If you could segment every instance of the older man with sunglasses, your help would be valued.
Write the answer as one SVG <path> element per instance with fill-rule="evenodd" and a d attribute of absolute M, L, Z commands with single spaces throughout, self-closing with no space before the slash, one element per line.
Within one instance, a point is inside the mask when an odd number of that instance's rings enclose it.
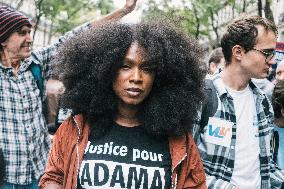
<path fill-rule="evenodd" d="M 273 112 L 272 107 L 267 97 L 251 80 L 253 78 L 264 78 L 268 76 L 269 68 L 275 63 L 274 59 L 276 44 L 277 27 L 267 19 L 256 16 L 246 16 L 237 19 L 228 25 L 221 41 L 222 50 L 226 61 L 225 67 L 223 71 L 212 78 L 212 83 L 216 90 L 216 97 L 218 105 L 213 117 L 209 117 L 207 125 L 201 126 L 197 124 L 195 130 L 195 136 L 207 176 L 207 185 L 209 189 L 233 188 L 248 189 L 261 189 L 282 188 L 284 181 L 284 172 L 278 168 L 276 164 L 272 160 L 270 143 L 273 130 Z"/>

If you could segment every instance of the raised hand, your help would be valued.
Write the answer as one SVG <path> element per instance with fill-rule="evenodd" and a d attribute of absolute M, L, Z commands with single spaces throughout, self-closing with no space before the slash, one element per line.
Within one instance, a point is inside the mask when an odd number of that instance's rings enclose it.
<path fill-rule="evenodd" d="M 130 12 L 134 10 L 136 5 L 137 0 L 126 0 L 125 6 L 124 7 L 126 11 Z"/>

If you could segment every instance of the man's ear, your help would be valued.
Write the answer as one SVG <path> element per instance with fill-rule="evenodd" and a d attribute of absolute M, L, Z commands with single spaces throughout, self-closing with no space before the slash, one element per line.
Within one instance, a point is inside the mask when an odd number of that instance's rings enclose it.
<path fill-rule="evenodd" d="M 281 114 L 283 118 L 284 116 L 284 108 L 281 108 Z"/>
<path fill-rule="evenodd" d="M 232 58 L 234 58 L 238 60 L 239 61 L 241 61 L 243 56 L 243 48 L 239 45 L 235 45 L 234 47 L 233 45 L 232 52 Z"/>
<path fill-rule="evenodd" d="M 215 73 L 215 72 L 217 68 L 215 63 L 213 62 L 212 61 L 209 65 L 209 69 L 211 74 Z"/>
<path fill-rule="evenodd" d="M 7 44 L 6 41 L 1 43 L 2 48 L 6 47 Z"/>

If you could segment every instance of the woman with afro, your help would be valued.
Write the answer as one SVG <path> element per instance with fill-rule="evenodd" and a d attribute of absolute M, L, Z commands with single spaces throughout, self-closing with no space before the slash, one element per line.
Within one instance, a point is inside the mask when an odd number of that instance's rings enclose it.
<path fill-rule="evenodd" d="M 58 54 L 54 61 L 58 63 L 57 72 L 66 89 L 61 99 L 62 107 L 72 109 L 72 116 L 66 120 L 60 127 L 53 138 L 53 146 L 49 155 L 49 162 L 39 184 L 41 188 L 141 188 L 148 189 L 159 188 L 163 189 L 176 188 L 190 188 L 201 189 L 206 188 L 205 175 L 199 155 L 191 134 L 192 125 L 195 119 L 203 97 L 202 88 L 202 82 L 204 75 L 200 63 L 202 51 L 196 41 L 173 27 L 161 22 L 154 22 L 131 25 L 120 23 L 106 23 L 90 30 L 68 41 Z"/>

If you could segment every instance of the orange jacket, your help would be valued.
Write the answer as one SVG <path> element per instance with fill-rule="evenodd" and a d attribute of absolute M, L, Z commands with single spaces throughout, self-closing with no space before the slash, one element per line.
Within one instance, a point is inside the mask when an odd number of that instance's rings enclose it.
<path fill-rule="evenodd" d="M 40 180 L 40 188 L 44 188 L 49 184 L 55 184 L 60 186 L 59 188 L 76 189 L 78 172 L 88 140 L 89 128 L 82 115 L 76 115 L 73 119 L 69 119 L 62 124 L 54 136 L 52 148 L 49 153 L 48 164 L 44 174 Z M 172 162 L 172 183 L 171 188 L 184 189 L 184 188 L 191 189 L 206 189 L 206 178 L 202 163 L 198 151 L 191 134 L 187 136 L 179 137 L 171 137 L 169 140 L 170 151 Z"/>

